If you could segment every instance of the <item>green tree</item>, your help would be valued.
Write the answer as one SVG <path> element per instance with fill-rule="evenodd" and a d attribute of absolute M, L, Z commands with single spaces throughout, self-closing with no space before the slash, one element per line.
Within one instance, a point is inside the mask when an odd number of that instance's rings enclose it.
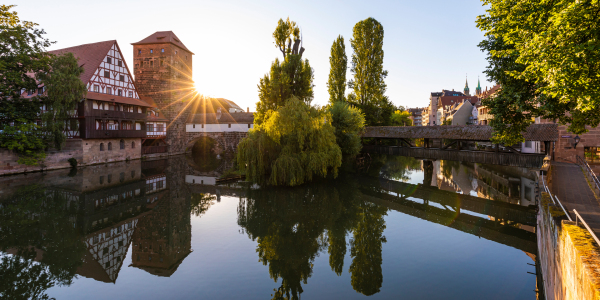
<path fill-rule="evenodd" d="M 38 28 L 38 24 L 27 21 L 21 21 L 16 12 L 11 11 L 14 5 L 0 5 L 0 57 L 0 73 L 2 77 L 0 81 L 0 137 L 0 146 L 19 153 L 19 163 L 34 165 L 45 158 L 44 150 L 47 145 L 44 140 L 45 135 L 39 132 L 40 128 L 36 123 L 39 111 L 39 103 L 30 99 L 23 99 L 21 95 L 23 91 L 34 90 L 38 87 L 36 79 L 39 75 L 50 71 L 51 63 L 51 57 L 44 49 L 53 43 L 43 37 L 45 33 L 43 29 Z"/>
<path fill-rule="evenodd" d="M 300 47 L 301 40 L 298 27 L 295 22 L 291 22 L 288 17 L 287 21 L 279 20 L 278 25 L 273 35 L 276 47 L 278 47 L 283 54 L 283 61 L 275 60 L 271 67 L 270 73 L 261 78 L 258 85 L 259 93 L 259 101 L 257 104 L 257 112 L 255 115 L 255 124 L 261 124 L 264 120 L 268 111 L 277 109 L 285 104 L 286 100 L 293 96 L 310 105 L 314 97 L 313 86 L 314 73 L 307 59 L 302 59 L 304 48 Z M 294 43 L 292 47 L 292 40 Z"/>
<path fill-rule="evenodd" d="M 489 106 L 495 118 L 491 123 L 495 130 L 494 141 L 509 144 L 524 140 L 520 133 L 531 123 L 531 117 L 543 117 L 549 119 L 556 119 L 563 124 L 569 124 L 569 130 L 577 134 L 586 132 L 585 126 L 598 126 L 600 119 L 600 37 L 600 3 L 594 0 L 572 1 L 556 1 L 552 2 L 527 0 L 518 1 L 496 0 L 483 1 L 488 7 L 486 14 L 478 17 L 477 25 L 488 37 L 480 44 L 480 48 L 488 53 L 489 65 L 486 72 L 489 78 L 501 85 L 501 89 L 494 98 L 484 100 L 483 104 Z"/>
<path fill-rule="evenodd" d="M 44 131 L 50 135 L 55 147 L 60 150 L 64 144 L 66 140 L 65 130 L 79 130 L 79 122 L 76 118 L 76 114 L 77 104 L 84 99 L 87 89 L 84 83 L 81 81 L 80 76 L 84 71 L 72 53 L 67 53 L 63 55 L 53 57 L 51 65 L 53 71 L 46 73 L 42 73 L 39 77 L 47 89 L 47 95 L 42 100 L 49 109 L 42 116 L 43 123 L 45 127 Z"/>
<path fill-rule="evenodd" d="M 362 148 L 361 138 L 361 134 L 364 128 L 365 120 L 364 116 L 359 109 L 351 106 L 349 104 L 342 101 L 335 101 L 329 108 L 329 112 L 331 115 L 332 124 L 335 129 L 335 133 L 336 141 L 341 150 L 343 155 L 347 157 L 354 157 L 359 154 Z"/>
<path fill-rule="evenodd" d="M 384 95 L 387 87 L 384 80 L 388 74 L 387 70 L 383 70 L 383 62 L 384 52 L 382 48 L 384 33 L 383 27 L 376 19 L 369 18 L 359 22 L 354 26 L 351 44 L 353 50 L 351 71 L 355 77 L 348 83 L 353 92 L 348 96 L 348 101 L 361 109 L 365 116 L 367 126 L 378 125 L 389 125 L 391 115 L 394 109 L 387 96 Z"/>
<path fill-rule="evenodd" d="M 256 124 L 254 129 L 249 132 L 249 136 L 243 139 L 238 146 L 237 159 L 239 169 L 246 172 L 247 179 L 254 182 L 281 185 L 295 186 L 311 181 L 314 176 L 324 177 L 330 172 L 337 177 L 337 171 L 341 164 L 342 154 L 340 148 L 335 141 L 335 130 L 331 123 L 331 117 L 327 112 L 313 108 L 297 98 L 292 96 L 285 105 L 276 110 L 268 110 L 263 124 Z"/>
<path fill-rule="evenodd" d="M 409 118 L 411 117 L 411 113 L 407 111 L 396 110 L 392 115 L 391 118 L 391 125 L 398 126 L 413 126 L 413 121 Z"/>
<path fill-rule="evenodd" d="M 345 49 L 344 38 L 340 35 L 333 43 L 331 50 L 331 55 L 329 59 L 330 63 L 330 72 L 327 86 L 330 97 L 329 99 L 330 105 L 338 101 L 345 101 L 346 80 L 347 60 Z"/>

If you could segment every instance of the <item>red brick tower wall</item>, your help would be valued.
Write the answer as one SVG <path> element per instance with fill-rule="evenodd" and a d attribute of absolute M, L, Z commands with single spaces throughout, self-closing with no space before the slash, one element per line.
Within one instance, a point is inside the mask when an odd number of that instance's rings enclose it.
<path fill-rule="evenodd" d="M 164 116 L 170 121 L 167 129 L 166 142 L 169 147 L 169 155 L 185 153 L 185 124 L 191 109 L 190 101 L 194 85 L 192 79 L 192 53 L 172 43 L 157 43 L 151 44 L 133 45 L 134 69 L 135 83 L 139 95 L 152 98 Z"/>

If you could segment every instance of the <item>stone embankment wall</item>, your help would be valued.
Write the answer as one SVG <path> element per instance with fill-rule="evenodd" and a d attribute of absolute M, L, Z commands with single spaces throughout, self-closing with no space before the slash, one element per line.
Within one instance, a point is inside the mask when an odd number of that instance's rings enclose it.
<path fill-rule="evenodd" d="M 62 169 L 72 167 L 68 161 L 70 158 L 74 158 L 78 161 L 78 166 L 82 166 L 114 162 L 141 159 L 141 138 L 123 138 L 125 139 L 113 139 L 67 140 L 62 150 L 51 149 L 46 152 L 46 158 L 42 164 L 35 166 L 31 166 L 19 164 L 17 154 L 7 149 L 0 149 L 0 175 L 4 175 L 24 173 L 46 170 Z M 121 149 L 121 140 L 124 142 L 124 149 Z"/>
<path fill-rule="evenodd" d="M 537 237 L 538 241 L 538 252 L 541 272 L 543 276 L 545 299 L 550 300 L 579 300 L 600 299 L 600 249 L 586 229 L 568 220 L 561 208 L 553 204 L 550 198 L 546 193 L 542 193 L 542 198 L 539 205 Z"/>

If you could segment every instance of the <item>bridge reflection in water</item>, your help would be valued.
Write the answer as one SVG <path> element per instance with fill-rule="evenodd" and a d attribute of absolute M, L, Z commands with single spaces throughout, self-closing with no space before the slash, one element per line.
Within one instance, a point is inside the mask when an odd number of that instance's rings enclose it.
<path fill-rule="evenodd" d="M 1 251 L 15 255 L 1 255 L 5 273 L 20 274 L 29 273 L 40 281 L 14 281 L 13 286 L 28 285 L 21 290 L 31 294 L 11 295 L 17 297 L 43 297 L 46 289 L 56 285 L 70 285 L 78 275 L 104 282 L 116 283 L 128 252 L 131 248 L 131 266 L 153 275 L 171 277 L 192 252 L 191 215 L 201 216 L 220 200 L 221 195 L 240 198 L 237 214 L 239 227 L 251 239 L 256 241 L 259 260 L 269 268 L 269 275 L 280 283 L 273 297 L 298 298 L 312 274 L 314 259 L 322 252 L 328 252 L 331 270 L 340 276 L 344 268 L 344 258 L 350 253 L 351 286 L 364 295 L 378 294 L 382 285 L 382 244 L 387 241 L 383 234 L 386 227 L 384 218 L 390 209 L 531 253 L 536 254 L 535 214 L 529 207 L 533 200 L 530 196 L 531 177 L 527 170 L 451 162 L 423 162 L 410 158 L 380 156 L 374 158 L 373 165 L 361 175 L 342 174 L 338 180 L 329 180 L 292 189 L 284 188 L 261 189 L 247 184 L 211 185 L 218 173 L 213 170 L 195 170 L 184 157 L 175 157 L 165 160 L 113 164 L 86 168 L 68 176 L 66 170 L 30 175 L 38 184 L 31 185 L 17 177 L 3 177 L 0 182 L 3 193 L 0 202 Z M 407 174 L 415 170 L 424 170 L 424 181 L 418 184 L 405 183 L 409 178 Z M 25 219 L 39 220 L 25 227 L 20 225 Z M 48 268 L 36 267 L 35 261 Z"/>

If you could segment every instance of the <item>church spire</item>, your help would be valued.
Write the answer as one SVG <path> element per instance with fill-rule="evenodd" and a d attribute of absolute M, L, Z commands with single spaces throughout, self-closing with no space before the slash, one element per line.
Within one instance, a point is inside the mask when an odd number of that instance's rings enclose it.
<path fill-rule="evenodd" d="M 478 95 L 482 93 L 482 89 L 480 85 L 480 81 L 478 77 L 478 84 L 476 90 L 476 95 Z"/>
<path fill-rule="evenodd" d="M 468 81 L 466 77 L 466 81 L 464 90 L 464 94 L 468 96 L 470 96 L 470 91 L 468 85 Z"/>

